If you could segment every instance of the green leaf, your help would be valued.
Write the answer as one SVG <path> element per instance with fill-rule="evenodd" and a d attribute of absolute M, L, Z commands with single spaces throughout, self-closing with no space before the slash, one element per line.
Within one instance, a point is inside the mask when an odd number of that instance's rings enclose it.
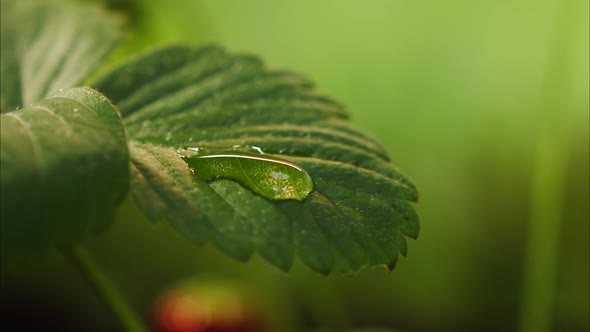
<path fill-rule="evenodd" d="M 120 27 L 121 23 L 119 19 L 95 6 L 78 4 L 67 1 L 43 0 L 28 0 L 26 1 L 3 1 L 1 16 L 1 45 L 0 49 L 1 85 L 0 111 L 5 112 L 36 102 L 60 89 L 70 88 L 79 84 L 103 59 L 121 37 Z"/>
<path fill-rule="evenodd" d="M 392 165 L 383 147 L 370 137 L 349 125 L 347 113 L 340 104 L 315 92 L 311 82 L 301 75 L 283 71 L 268 71 L 255 56 L 233 55 L 214 45 L 199 48 L 179 45 L 144 54 L 114 69 L 91 84 L 119 105 L 130 140 L 132 191 L 138 204 L 151 220 L 166 219 L 183 235 L 197 243 L 212 241 L 223 251 L 240 260 L 246 260 L 255 252 L 282 269 L 288 269 L 296 256 L 312 269 L 326 274 L 334 270 L 352 273 L 370 265 L 394 266 L 399 253 L 406 254 L 407 248 L 404 235 L 416 239 L 419 229 L 418 218 L 410 203 L 418 200 L 415 186 Z M 238 169 L 238 177 L 210 173 L 210 165 L 187 164 L 178 152 L 197 148 L 213 151 L 231 151 L 235 145 L 260 147 L 267 156 L 287 161 L 309 173 L 315 188 L 304 200 L 273 200 L 243 180 L 249 173 Z M 273 166 L 269 163 L 248 167 L 251 172 Z M 222 167 L 243 167 L 235 162 Z"/>
<path fill-rule="evenodd" d="M 29 107 L 0 115 L 0 159 L 1 207 L 0 232 L 2 258 L 26 257 L 52 247 L 72 245 L 86 233 L 104 229 L 110 222 L 113 209 L 123 198 L 129 187 L 129 158 L 125 134 L 119 113 L 100 93 L 88 88 L 75 88 L 62 91 Z"/>

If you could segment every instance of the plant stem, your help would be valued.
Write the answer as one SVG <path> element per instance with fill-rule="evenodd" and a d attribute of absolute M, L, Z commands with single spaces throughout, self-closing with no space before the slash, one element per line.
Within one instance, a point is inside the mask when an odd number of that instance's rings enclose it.
<path fill-rule="evenodd" d="M 528 232 L 528 239 L 525 260 L 520 327 L 520 332 L 547 332 L 552 330 L 552 321 L 555 290 L 558 268 L 560 229 L 562 220 L 565 173 L 567 154 L 568 124 L 568 110 L 572 107 L 568 105 L 572 84 L 572 58 L 575 53 L 577 25 L 577 18 L 582 10 L 579 5 L 584 2 L 577 0 L 563 0 L 561 11 L 557 18 L 544 85 L 541 92 L 541 104 L 538 116 L 540 120 L 533 172 L 532 187 L 531 217 Z"/>
<path fill-rule="evenodd" d="M 140 318 L 111 283 L 87 251 L 79 247 L 62 250 L 63 255 L 67 258 L 71 265 L 75 267 L 84 280 L 94 291 L 97 295 L 112 311 L 119 319 L 126 331 L 139 332 L 147 332 L 148 330 L 144 325 Z"/>

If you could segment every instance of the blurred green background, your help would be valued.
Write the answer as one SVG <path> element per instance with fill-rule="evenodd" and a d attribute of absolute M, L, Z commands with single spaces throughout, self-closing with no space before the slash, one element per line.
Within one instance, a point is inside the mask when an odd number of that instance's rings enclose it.
<path fill-rule="evenodd" d="M 589 331 L 589 278 L 589 35 L 588 0 L 556 1 L 381 0 L 361 1 L 311 0 L 295 1 L 161 1 L 111 1 L 110 6 L 129 14 L 130 35 L 112 61 L 154 46 L 178 41 L 219 42 L 232 51 L 258 53 L 270 66 L 308 73 L 317 83 L 318 90 L 344 103 L 350 111 L 353 123 L 371 133 L 386 146 L 395 163 L 416 182 L 422 198 L 417 207 L 423 227 L 418 241 L 410 241 L 409 254 L 391 274 L 381 269 L 363 271 L 354 277 L 317 275 L 298 263 L 287 274 L 256 258 L 246 264 L 236 262 L 210 247 L 198 248 L 177 235 L 165 223 L 154 225 L 141 219 L 130 200 L 121 208 L 114 228 L 88 242 L 88 248 L 131 302 L 148 318 L 156 296 L 173 284 L 191 278 L 242 285 L 257 297 L 273 331 L 292 331 L 378 327 L 406 331 L 518 331 L 525 285 L 524 273 L 530 253 L 526 249 L 532 233 L 529 224 L 546 215 L 558 217 L 552 227 L 541 227 L 535 252 L 546 258 L 557 254 L 557 266 L 541 262 L 556 273 L 551 311 L 552 331 Z M 26 291 L 34 303 L 56 302 L 82 321 L 94 321 L 97 330 L 112 330 L 117 323 L 57 254 L 24 274 L 3 276 L 2 291 L 12 295 Z M 551 233 L 560 241 L 555 249 L 551 242 Z"/>

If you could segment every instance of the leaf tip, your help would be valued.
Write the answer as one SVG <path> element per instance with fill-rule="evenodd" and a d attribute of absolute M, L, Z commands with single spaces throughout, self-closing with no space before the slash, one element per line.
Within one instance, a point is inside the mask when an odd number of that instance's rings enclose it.
<path fill-rule="evenodd" d="M 389 272 L 392 272 L 395 268 L 397 264 L 398 260 L 397 257 L 396 259 L 387 265 L 387 268 Z"/>

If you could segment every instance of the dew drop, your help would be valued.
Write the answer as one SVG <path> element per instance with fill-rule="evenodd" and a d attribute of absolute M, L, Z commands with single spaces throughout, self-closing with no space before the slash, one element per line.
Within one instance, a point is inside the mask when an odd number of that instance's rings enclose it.
<path fill-rule="evenodd" d="M 188 165 L 192 173 L 201 180 L 210 182 L 220 179 L 228 179 L 239 183 L 259 195 L 272 200 L 287 200 L 291 199 L 301 201 L 305 199 L 313 189 L 314 185 L 312 180 L 308 173 L 299 166 L 286 160 L 265 154 L 260 147 L 238 145 L 226 150 L 212 151 L 199 147 L 178 148 L 177 152 Z"/>

